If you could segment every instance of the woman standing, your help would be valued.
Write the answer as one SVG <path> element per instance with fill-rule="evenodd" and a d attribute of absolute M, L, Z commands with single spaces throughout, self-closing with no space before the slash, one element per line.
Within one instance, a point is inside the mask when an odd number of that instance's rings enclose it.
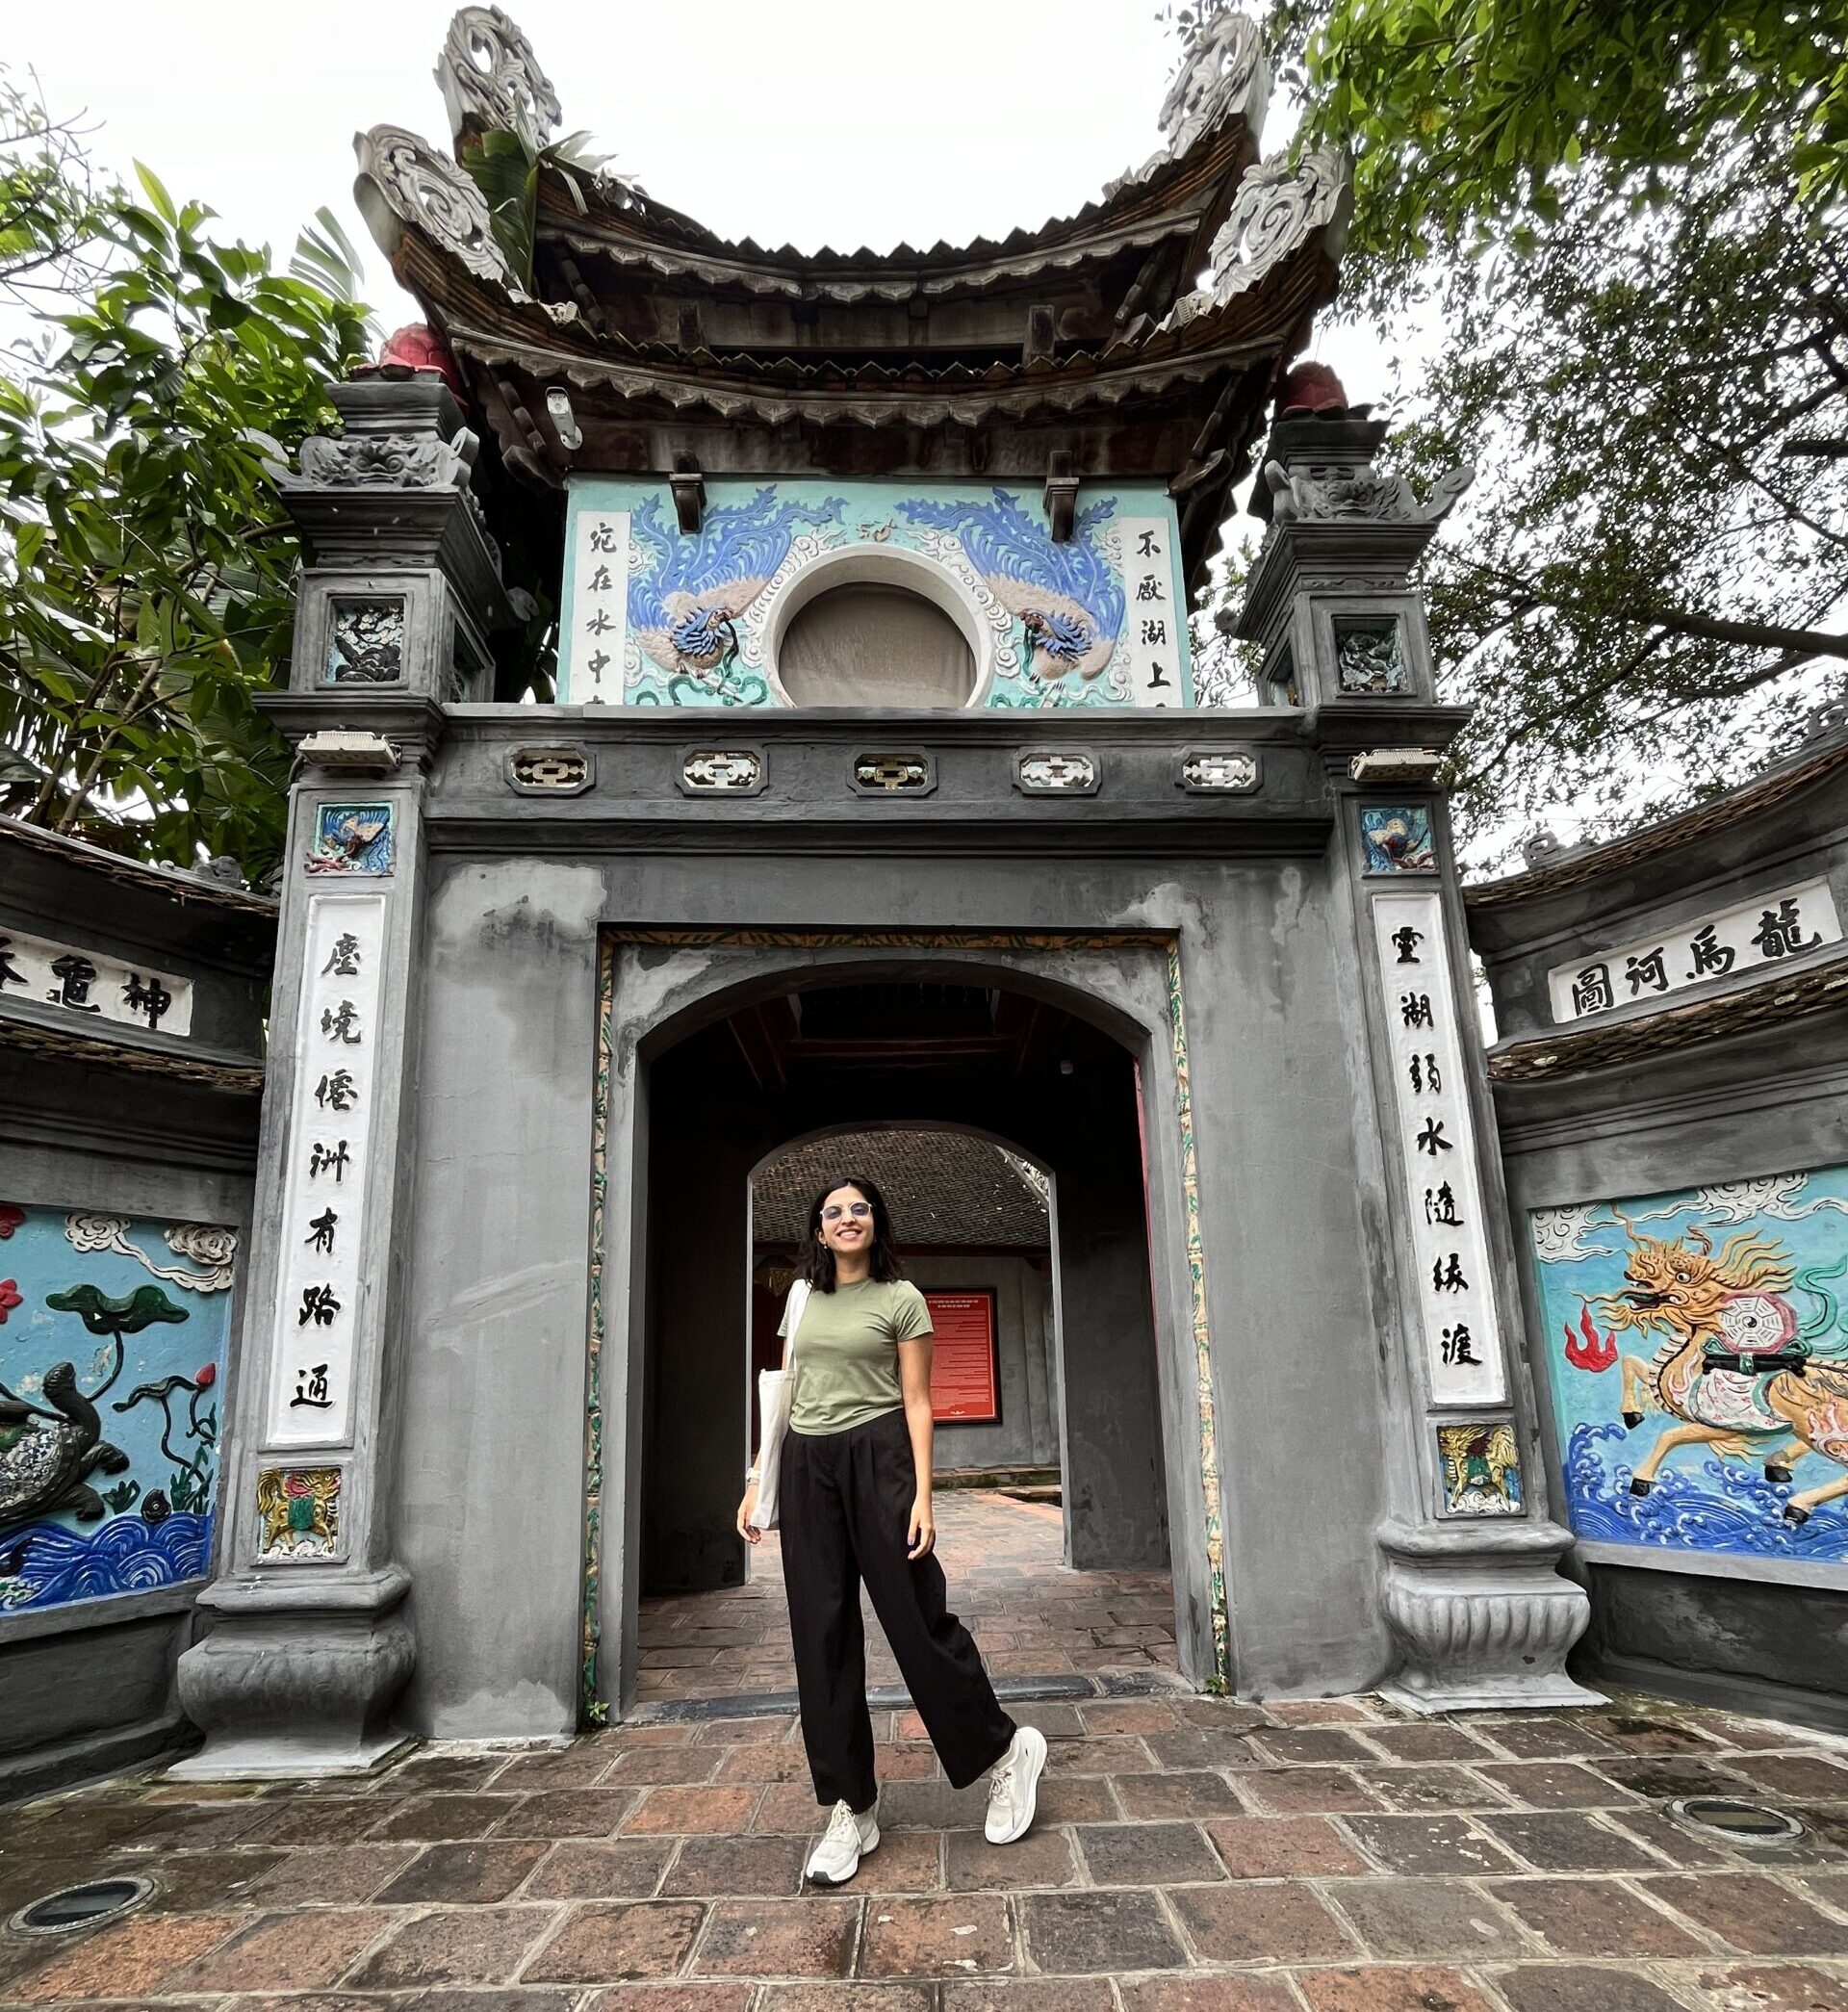
<path fill-rule="evenodd" d="M 934 1554 L 931 1326 L 924 1296 L 899 1274 L 885 1199 L 872 1180 L 855 1174 L 828 1183 L 810 1207 L 803 1272 L 810 1289 L 791 1348 L 784 1315 L 785 1365 L 793 1355 L 797 1381 L 780 1469 L 782 1539 L 805 1743 L 818 1800 L 833 1815 L 805 1872 L 815 1884 L 843 1884 L 879 1842 L 873 1733 L 866 1702 L 861 1581 L 952 1787 L 963 1788 L 992 1768 L 985 1832 L 996 1845 L 1015 1842 L 1032 1823 L 1047 1742 L 1036 1727 L 1019 1727 L 1001 1710 L 969 1632 L 947 1609 L 945 1576 Z M 739 1533 L 754 1545 L 757 1474 L 752 1469 L 737 1515 Z"/>

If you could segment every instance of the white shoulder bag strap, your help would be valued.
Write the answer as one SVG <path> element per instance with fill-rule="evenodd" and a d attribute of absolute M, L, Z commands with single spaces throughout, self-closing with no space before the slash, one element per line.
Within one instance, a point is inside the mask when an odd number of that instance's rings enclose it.
<path fill-rule="evenodd" d="M 754 1527 L 767 1531 L 778 1527 L 780 1460 L 792 1406 L 796 1375 L 795 1347 L 797 1333 L 808 1305 L 810 1290 L 806 1280 L 797 1280 L 789 1290 L 785 1322 L 787 1331 L 783 1368 L 759 1371 L 759 1409 L 763 1433 L 757 1461 L 758 1477 L 757 1504 L 752 1520 Z"/>

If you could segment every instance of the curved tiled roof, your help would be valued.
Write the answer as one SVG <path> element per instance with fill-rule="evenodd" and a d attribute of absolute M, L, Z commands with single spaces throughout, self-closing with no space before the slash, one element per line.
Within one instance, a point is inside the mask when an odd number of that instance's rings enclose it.
<path fill-rule="evenodd" d="M 1033 1169 L 1000 1147 L 967 1133 L 948 1130 L 902 1129 L 838 1134 L 795 1145 L 758 1173 L 753 1183 L 754 1235 L 758 1243 L 797 1244 L 805 1234 L 807 1212 L 820 1184 L 845 1171 L 860 1172 L 879 1184 L 890 1210 L 898 1242 L 909 1250 L 935 1246 L 999 1245 L 1044 1250 L 1049 1244 L 1047 1201 Z"/>

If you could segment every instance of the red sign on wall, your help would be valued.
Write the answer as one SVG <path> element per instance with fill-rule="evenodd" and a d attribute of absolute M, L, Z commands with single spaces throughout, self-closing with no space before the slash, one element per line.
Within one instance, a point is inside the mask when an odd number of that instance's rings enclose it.
<path fill-rule="evenodd" d="M 931 1388 L 934 1416 L 940 1423 L 999 1423 L 995 1298 L 991 1290 L 964 1292 L 924 1292 L 934 1329 Z"/>

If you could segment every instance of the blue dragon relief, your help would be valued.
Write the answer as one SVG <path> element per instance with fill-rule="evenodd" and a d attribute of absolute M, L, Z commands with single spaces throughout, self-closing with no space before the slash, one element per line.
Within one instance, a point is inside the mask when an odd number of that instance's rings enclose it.
<path fill-rule="evenodd" d="M 1108 668 L 1123 623 L 1126 602 L 1120 574 L 1094 534 L 1115 512 L 1115 501 L 1108 498 L 1076 513 L 1071 540 L 1055 544 L 1044 525 L 1023 507 L 1018 498 L 997 487 L 990 503 L 907 501 L 897 506 L 910 522 L 954 534 L 991 594 L 1021 624 L 1025 638 L 1024 661 L 1030 674 L 1052 684 L 1075 675 L 1082 684 L 1091 684 Z"/>
<path fill-rule="evenodd" d="M 629 536 L 648 560 L 630 576 L 628 623 L 643 653 L 665 675 L 670 704 L 764 705 L 770 696 L 763 677 L 740 668 L 737 622 L 777 573 L 799 528 L 819 529 L 842 521 L 846 500 L 831 497 L 813 504 L 778 501 L 775 485 L 765 485 L 748 502 L 707 509 L 698 536 L 685 537 L 663 523 L 661 498 L 653 496 L 632 513 Z"/>

